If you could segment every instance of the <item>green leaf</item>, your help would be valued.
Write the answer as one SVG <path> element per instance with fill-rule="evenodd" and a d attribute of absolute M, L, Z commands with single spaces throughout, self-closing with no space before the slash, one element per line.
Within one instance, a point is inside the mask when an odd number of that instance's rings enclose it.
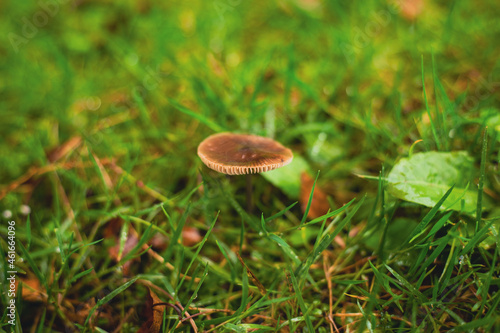
<path fill-rule="evenodd" d="M 440 208 L 452 192 L 454 188 L 454 186 L 452 186 L 443 196 L 436 204 L 426 215 L 416 228 L 414 229 L 409 238 L 407 241 L 409 243 L 413 242 L 416 238 L 422 234 L 429 223 L 434 217 Z"/>
<path fill-rule="evenodd" d="M 450 187 L 454 185 L 456 186 L 446 199 L 440 209 L 451 209 L 457 211 L 462 211 L 462 206 L 465 213 L 472 214 L 476 211 L 477 205 L 477 191 L 467 188 L 468 182 L 473 180 L 474 165 L 473 160 L 466 152 L 462 151 L 448 153 L 446 152 L 431 152 L 417 153 L 408 158 L 401 159 L 394 167 L 388 176 L 388 191 L 397 198 L 430 207 L 434 207 L 445 194 Z"/>
<path fill-rule="evenodd" d="M 471 119 L 471 121 L 476 121 L 479 123 L 483 123 L 488 127 L 488 131 L 493 135 L 494 132 L 500 132 L 500 109 L 494 108 L 487 108 L 482 110 L 481 110 L 479 119 Z M 497 140 L 500 140 L 500 137 L 497 136 Z"/>

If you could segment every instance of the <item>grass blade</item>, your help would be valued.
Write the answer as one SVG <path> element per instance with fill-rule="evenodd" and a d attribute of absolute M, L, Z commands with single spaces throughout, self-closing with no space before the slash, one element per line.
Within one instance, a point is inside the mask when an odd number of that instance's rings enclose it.
<path fill-rule="evenodd" d="M 94 268 L 92 267 L 84 271 L 79 273 L 72 277 L 72 278 L 69 282 L 69 284 L 71 284 L 80 278 L 90 273 Z"/>
<path fill-rule="evenodd" d="M 183 316 L 185 312 L 189 307 L 194 299 L 197 297 L 199 289 L 200 289 L 205 279 L 208 275 L 208 265 L 205 265 L 205 268 L 201 278 L 195 290 L 192 295 L 188 301 L 184 306 L 184 309 L 181 316 Z M 191 280 L 194 281 L 194 279 Z"/>
<path fill-rule="evenodd" d="M 439 151 L 440 149 L 441 151 L 442 147 L 441 142 L 437 132 L 436 129 L 428 103 L 428 101 L 425 87 L 424 70 L 424 63 L 423 54 L 421 57 L 421 63 L 422 81 L 423 91 L 425 104 L 431 127 L 435 142 Z"/>
<path fill-rule="evenodd" d="M 460 254 L 460 255 L 464 255 L 469 253 L 483 238 L 489 230 L 495 220 L 493 220 L 488 223 L 474 235 L 474 236 L 467 244 L 463 249 Z"/>
<path fill-rule="evenodd" d="M 115 289 L 107 295 L 98 301 L 95 306 L 91 309 L 85 321 L 84 326 L 88 326 L 87 325 L 92 315 L 98 307 L 99 307 L 105 304 L 132 285 L 136 280 L 140 278 L 140 275 L 138 275 L 117 288 Z"/>
<path fill-rule="evenodd" d="M 426 227 L 429 223 L 434 217 L 437 213 L 444 202 L 448 197 L 454 189 L 454 184 L 443 196 L 422 220 L 419 224 L 410 235 L 407 240 L 407 241 L 404 242 L 402 246 L 403 246 L 408 243 L 408 244 L 412 242 L 421 235 L 422 235 Z"/>
<path fill-rule="evenodd" d="M 315 246 L 306 259 L 300 265 L 297 269 L 296 272 L 297 277 L 301 280 L 305 275 L 308 271 L 310 267 L 319 257 L 324 250 L 330 245 L 334 238 L 351 220 L 358 210 L 362 205 L 365 199 L 365 196 L 342 221 L 338 224 L 336 228 L 332 233 L 325 235 L 321 241 Z"/>
<path fill-rule="evenodd" d="M 313 197 L 315 186 L 319 176 L 320 172 L 320 170 L 318 170 L 316 177 L 314 182 L 310 193 L 308 202 L 303 216 L 301 222 L 299 226 L 299 228 L 302 227 L 306 220 L 309 212 Z"/>
<path fill-rule="evenodd" d="M 288 269 L 292 282 L 293 288 L 295 292 L 299 305 L 300 308 L 303 314 L 307 326 L 309 330 L 309 332 L 314 332 L 314 329 L 310 318 L 308 314 L 308 310 L 305 304 L 304 300 L 302 296 L 302 293 L 296 278 L 290 266 Z"/>
<path fill-rule="evenodd" d="M 486 155 L 487 149 L 487 132 L 488 134 L 487 127 L 484 131 L 483 137 L 481 157 L 480 168 L 480 174 L 478 186 L 477 208 L 476 211 L 476 231 L 477 233 L 482 216 L 482 204 L 484 184 L 485 174 Z"/>
<path fill-rule="evenodd" d="M 196 251 L 192 257 L 192 258 L 188 266 L 185 271 L 184 275 L 180 281 L 176 289 L 176 294 L 177 294 L 181 287 L 185 279 L 188 274 L 191 267 L 194 262 L 199 259 L 198 255 L 200 252 L 211 233 L 214 227 L 219 215 L 219 212 L 218 212 L 212 222 L 207 232 L 202 240 L 197 247 Z"/>
<path fill-rule="evenodd" d="M 298 202 L 296 201 L 284 209 L 277 213 L 265 219 L 266 224 L 267 223 L 283 215 L 297 204 Z"/>
<path fill-rule="evenodd" d="M 200 122 L 216 132 L 222 132 L 226 130 L 221 126 L 215 122 L 208 118 L 181 105 L 172 99 L 168 98 L 168 102 L 176 109 L 181 112 Z"/>
<path fill-rule="evenodd" d="M 33 272 L 37 278 L 41 283 L 47 292 L 48 295 L 50 295 L 50 290 L 47 281 L 45 277 L 41 272 L 38 267 L 35 263 L 30 254 L 26 249 L 21 242 L 18 242 L 19 249 L 21 250 L 23 257 L 28 263 L 31 268 L 32 268 Z"/>
<path fill-rule="evenodd" d="M 274 234 L 271 234 L 267 237 L 277 243 L 280 248 L 282 249 L 283 253 L 289 257 L 293 262 L 296 265 L 300 265 L 301 262 L 299 258 L 292 248 L 291 248 L 289 244 L 284 241 L 283 239 L 278 236 Z"/>

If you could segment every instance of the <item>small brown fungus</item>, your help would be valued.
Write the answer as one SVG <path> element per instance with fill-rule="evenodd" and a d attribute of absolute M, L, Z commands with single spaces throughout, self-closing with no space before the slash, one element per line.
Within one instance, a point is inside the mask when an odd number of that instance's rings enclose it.
<path fill-rule="evenodd" d="M 198 147 L 198 154 L 205 165 L 212 169 L 225 174 L 234 175 L 248 174 L 264 172 L 276 169 L 289 164 L 292 160 L 293 156 L 292 151 L 279 143 L 269 138 L 253 135 L 226 133 L 218 133 L 210 136 L 200 143 Z"/>

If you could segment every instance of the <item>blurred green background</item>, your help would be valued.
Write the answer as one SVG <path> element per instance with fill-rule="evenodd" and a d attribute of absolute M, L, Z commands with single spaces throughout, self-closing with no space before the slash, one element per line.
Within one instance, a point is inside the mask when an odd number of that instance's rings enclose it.
<path fill-rule="evenodd" d="M 456 106 L 467 111 L 479 109 L 497 102 L 500 77 L 498 59 L 500 26 L 497 21 L 499 9 L 497 1 L 468 2 L 464 1 L 365 1 L 361 4 L 317 0 L 283 1 L 173 1 L 162 3 L 150 1 L 47 1 L 2 1 L 0 30 L 4 41 L 0 47 L 0 103 L 2 139 L 0 145 L 0 184 L 6 184 L 25 173 L 29 167 L 47 165 L 46 153 L 75 136 L 83 138 L 87 146 L 99 156 L 115 157 L 118 161 L 136 160 L 134 168 L 138 177 L 171 195 L 195 180 L 197 160 L 194 149 L 201 139 L 215 131 L 230 130 L 274 136 L 324 166 L 334 162 L 356 159 L 362 152 L 385 163 L 404 151 L 413 141 L 426 136 L 418 124 L 427 120 L 422 96 L 421 57 L 424 61 L 428 96 L 433 95 L 431 54 L 435 57 L 435 70 Z M 312 151 L 317 138 L 318 126 L 328 136 L 322 140 L 330 146 L 327 157 Z M 179 110 L 181 106 L 208 120 L 209 124 Z M 9 205 L 23 200 L 13 193 Z M 364 168 L 365 158 L 357 167 Z"/>

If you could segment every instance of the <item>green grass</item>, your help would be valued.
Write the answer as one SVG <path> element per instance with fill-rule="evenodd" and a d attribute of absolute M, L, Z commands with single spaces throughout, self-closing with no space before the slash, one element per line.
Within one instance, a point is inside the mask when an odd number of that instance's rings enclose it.
<path fill-rule="evenodd" d="M 499 173 L 500 83 L 498 2 L 425 2 L 422 12 L 410 20 L 401 2 L 367 1 L 349 4 L 337 1 L 211 1 L 167 2 L 133 1 L 35 2 L 0 2 L 0 118 L 0 220 L 1 310 L 8 304 L 8 221 L 16 221 L 16 326 L 8 324 L 7 309 L 0 313 L 0 332 L 134 332 L 138 331 L 191 332 L 413 332 L 424 331 L 487 332 L 500 331 L 498 250 L 500 244 Z M 224 130 L 272 137 L 294 150 L 294 162 L 288 167 L 252 178 L 254 209 L 246 209 L 245 177 L 220 175 L 207 169 L 196 155 L 197 145 L 207 136 Z M 308 172 L 314 181 L 314 190 L 327 193 L 329 212 L 319 213 L 310 189 L 301 185 L 301 172 Z"/>

